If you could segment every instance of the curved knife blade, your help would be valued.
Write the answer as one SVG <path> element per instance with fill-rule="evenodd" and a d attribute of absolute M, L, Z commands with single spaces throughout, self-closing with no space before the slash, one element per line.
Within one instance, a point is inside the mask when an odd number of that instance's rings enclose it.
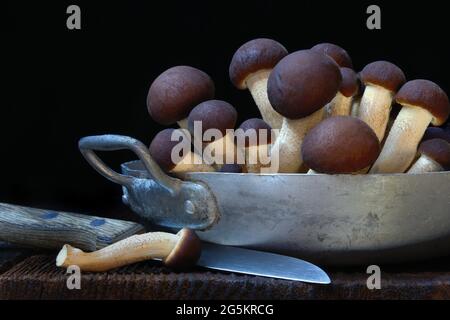
<path fill-rule="evenodd" d="M 197 264 L 200 266 L 212 269 L 268 277 L 312 283 L 323 284 L 329 284 L 331 281 L 327 274 L 320 268 L 313 264 L 300 259 L 282 255 L 258 251 L 228 246 L 218 245 L 207 243 L 203 243 L 202 248 L 202 254 Z"/>

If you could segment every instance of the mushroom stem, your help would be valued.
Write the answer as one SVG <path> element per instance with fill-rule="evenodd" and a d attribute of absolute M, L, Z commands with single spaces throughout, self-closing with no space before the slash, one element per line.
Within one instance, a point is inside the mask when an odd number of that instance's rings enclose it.
<path fill-rule="evenodd" d="M 260 173 L 262 167 L 268 167 L 270 164 L 270 158 L 269 154 L 271 146 L 271 144 L 264 144 L 260 145 L 252 145 L 245 148 L 246 160 L 246 167 L 248 173 Z"/>
<path fill-rule="evenodd" d="M 327 116 L 346 116 L 350 115 L 351 111 L 352 103 L 352 96 L 348 97 L 339 92 L 338 92 L 336 96 L 333 99 L 327 106 Z"/>
<path fill-rule="evenodd" d="M 440 164 L 425 155 L 421 155 L 421 156 L 413 165 L 407 172 L 409 174 L 415 174 L 431 172 L 436 172 L 443 171 L 444 169 Z"/>
<path fill-rule="evenodd" d="M 280 114 L 275 111 L 269 101 L 267 93 L 267 84 L 268 80 L 271 70 L 262 70 L 248 76 L 246 80 L 247 87 L 248 87 L 255 102 L 260 111 L 262 117 L 264 121 L 268 123 L 273 129 L 277 129 L 281 128 L 282 124 L 283 118 Z"/>
<path fill-rule="evenodd" d="M 178 126 L 182 129 L 188 130 L 188 119 L 187 117 L 181 120 L 177 121 Z"/>
<path fill-rule="evenodd" d="M 432 115 L 426 110 L 422 108 L 406 105 L 404 105 L 397 117 L 390 131 L 380 155 L 371 169 L 369 173 L 403 173 L 408 168 L 415 157 L 418 145 L 425 131 L 432 119 Z"/>
<path fill-rule="evenodd" d="M 309 169 L 307 173 L 305 173 L 309 175 L 314 174 L 319 174 L 317 172 L 312 169 Z"/>
<path fill-rule="evenodd" d="M 214 172 L 215 170 L 212 166 L 203 162 L 203 160 L 197 153 L 193 152 L 189 152 L 170 172 L 176 173 L 195 172 Z"/>
<path fill-rule="evenodd" d="M 226 164 L 245 164 L 245 155 L 244 151 L 236 147 L 234 140 L 234 133 L 228 132 L 223 138 L 204 144 L 206 145 L 203 151 L 204 157 L 207 157 L 207 159 L 212 159 L 213 162 L 220 167 L 221 165 Z"/>
<path fill-rule="evenodd" d="M 56 265 L 59 267 L 67 267 L 72 265 L 76 265 L 83 271 L 101 272 L 141 261 L 152 259 L 164 259 L 171 253 L 180 239 L 178 235 L 161 232 L 153 232 L 139 235 L 135 235 L 120 241 L 94 252 L 87 253 L 82 251 L 67 244 L 63 246 L 56 259 Z"/>
<path fill-rule="evenodd" d="M 361 97 L 354 99 L 353 100 L 351 108 L 351 116 L 354 117 L 358 117 L 359 113 L 359 109 L 361 100 Z"/>
<path fill-rule="evenodd" d="M 380 86 L 368 84 L 366 87 L 359 106 L 359 118 L 368 124 L 375 132 L 380 142 L 382 141 L 385 134 L 385 132 L 390 113 L 393 96 L 394 93 Z"/>
<path fill-rule="evenodd" d="M 298 119 L 294 119 L 284 118 L 282 127 L 274 145 L 271 149 L 271 158 L 273 159 L 274 156 L 278 158 L 278 168 L 277 172 L 284 173 L 294 173 L 298 172 L 303 163 L 301 152 L 301 147 L 303 139 L 310 129 L 311 129 L 323 119 L 324 111 L 325 108 L 321 108 L 312 114 L 306 117 Z"/>

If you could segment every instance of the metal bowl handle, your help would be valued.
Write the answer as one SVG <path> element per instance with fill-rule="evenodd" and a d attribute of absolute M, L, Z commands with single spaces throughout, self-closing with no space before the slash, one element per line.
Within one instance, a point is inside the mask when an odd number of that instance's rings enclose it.
<path fill-rule="evenodd" d="M 162 186 L 170 190 L 176 188 L 176 179 L 166 175 L 152 158 L 146 146 L 141 142 L 131 137 L 119 135 L 109 135 L 88 136 L 81 139 L 78 144 L 80 151 L 89 164 L 98 172 L 106 178 L 113 182 L 117 183 L 124 186 L 130 186 L 134 178 L 133 177 L 120 174 L 110 168 L 98 157 L 94 151 L 112 151 L 128 149 L 134 152 L 142 162 L 150 175 L 153 179 Z"/>

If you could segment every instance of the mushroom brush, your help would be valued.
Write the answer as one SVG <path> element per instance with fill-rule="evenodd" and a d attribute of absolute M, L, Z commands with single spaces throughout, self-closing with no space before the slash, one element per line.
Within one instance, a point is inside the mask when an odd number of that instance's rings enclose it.
<path fill-rule="evenodd" d="M 304 137 L 308 131 L 323 119 L 324 106 L 336 96 L 342 80 L 339 67 L 329 56 L 310 50 L 301 50 L 288 55 L 279 62 L 270 75 L 268 83 L 268 97 L 274 109 L 284 117 L 282 127 L 278 136 L 271 149 L 271 158 L 276 157 L 279 165 L 277 172 L 288 173 L 297 173 L 302 166 L 301 145 Z"/>
<path fill-rule="evenodd" d="M 240 164 L 245 164 L 245 156 L 242 150 L 239 150 L 234 143 L 234 134 L 228 130 L 233 130 L 236 124 L 237 117 L 237 113 L 234 107 L 230 104 L 221 100 L 210 100 L 199 104 L 190 113 L 188 119 L 188 128 L 194 138 L 194 145 L 196 149 L 203 147 L 203 158 L 215 165 L 231 164 L 235 163 Z M 198 146 L 199 142 L 203 146 Z"/>
<path fill-rule="evenodd" d="M 260 112 L 262 117 L 271 127 L 279 129 L 282 123 L 282 117 L 273 109 L 267 96 L 267 81 L 272 70 L 279 61 L 288 54 L 287 50 L 279 43 L 271 39 L 260 38 L 249 41 L 240 47 L 235 53 L 230 64 L 229 70 L 229 74 L 231 81 L 237 88 L 243 90 L 248 88 Z"/>
<path fill-rule="evenodd" d="M 420 154 L 419 158 L 407 172 L 409 174 L 444 171 L 450 169 L 450 144 L 446 141 L 442 139 L 430 139 L 432 140 L 427 140 L 421 143 L 418 150 Z"/>
<path fill-rule="evenodd" d="M 187 117 L 189 113 L 195 106 L 204 101 L 213 99 L 215 94 L 215 87 L 211 78 L 204 72 L 198 69 L 188 66 L 175 66 L 165 71 L 154 80 L 150 87 L 147 98 L 147 106 L 150 116 L 158 123 L 164 125 L 172 125 L 176 122 L 182 129 L 187 129 Z"/>
<path fill-rule="evenodd" d="M 447 119 L 450 113 L 450 105 L 447 94 L 436 84 L 427 80 L 413 80 L 404 84 L 397 94 L 395 100 L 403 106 L 396 118 L 383 147 L 382 152 L 370 171 L 370 173 L 403 173 L 411 164 L 415 157 L 418 146 L 426 130 L 430 123 L 436 126 L 442 125 Z"/>
<path fill-rule="evenodd" d="M 191 172 L 211 172 L 215 171 L 213 167 L 205 163 L 201 157 L 196 153 L 190 150 L 190 141 L 183 143 L 183 141 L 176 140 L 176 136 L 182 139 L 185 139 L 185 134 L 179 129 L 168 128 L 161 131 L 155 136 L 150 145 L 149 150 L 152 157 L 164 172 L 178 173 Z M 177 134 L 176 130 L 180 130 L 179 134 Z"/>
<path fill-rule="evenodd" d="M 338 92 L 331 102 L 327 106 L 327 116 L 346 116 L 351 114 L 352 104 L 354 96 L 358 93 L 359 87 L 359 81 L 356 74 L 352 69 L 343 67 L 345 68 L 340 68 L 342 79 L 341 85 Z"/>
<path fill-rule="evenodd" d="M 153 259 L 161 259 L 166 266 L 175 269 L 184 269 L 194 266 L 200 257 L 201 251 L 201 242 L 193 230 L 187 229 L 183 229 L 176 234 L 172 234 L 163 232 L 152 232 L 139 235 L 135 235 L 93 252 L 86 252 L 65 244 L 57 256 L 56 261 L 56 266 L 66 268 L 72 265 L 78 266 L 81 271 L 96 272 L 102 272 L 138 262 Z"/>
<path fill-rule="evenodd" d="M 309 131 L 304 140 L 302 146 L 302 155 L 305 163 L 310 169 L 309 174 L 317 172 L 331 174 L 360 173 L 365 173 L 374 162 L 380 153 L 380 144 L 376 135 L 368 125 L 359 119 L 349 116 L 334 116 L 326 119 Z"/>
<path fill-rule="evenodd" d="M 235 132 L 237 143 L 238 145 L 243 144 L 244 146 L 247 172 L 252 173 L 260 173 L 262 168 L 270 165 L 270 149 L 272 141 L 271 128 L 263 119 L 253 118 L 243 122 Z"/>
<path fill-rule="evenodd" d="M 377 135 L 380 142 L 383 141 L 390 113 L 394 95 L 400 86 L 406 81 L 403 71 L 395 65 L 386 61 L 376 61 L 365 66 L 361 72 L 361 79 L 365 86 L 364 92 L 362 96 L 358 110 L 358 117 L 369 125 Z"/>

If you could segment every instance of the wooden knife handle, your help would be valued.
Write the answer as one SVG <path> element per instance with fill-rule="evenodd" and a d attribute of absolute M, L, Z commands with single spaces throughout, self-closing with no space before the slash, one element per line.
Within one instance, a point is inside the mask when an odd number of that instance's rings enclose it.
<path fill-rule="evenodd" d="M 65 212 L 47 210 L 32 208 L 0 203 L 0 240 L 19 245 L 30 247 L 34 247 L 52 249 L 59 249 L 65 244 L 70 244 L 87 251 L 97 250 L 134 234 L 143 232 L 144 228 L 137 223 L 119 220 Z"/>

